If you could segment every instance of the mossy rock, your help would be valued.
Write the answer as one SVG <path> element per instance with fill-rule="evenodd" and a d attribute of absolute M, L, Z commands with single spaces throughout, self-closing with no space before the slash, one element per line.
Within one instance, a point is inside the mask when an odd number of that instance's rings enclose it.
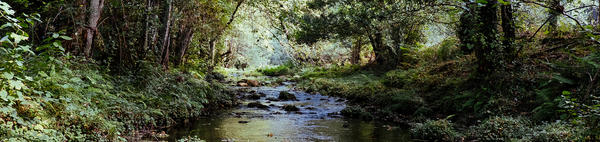
<path fill-rule="evenodd" d="M 266 109 L 270 108 L 270 107 L 261 103 L 257 101 L 258 102 L 252 102 L 248 104 L 248 107 L 251 108 L 255 108 Z"/>
<path fill-rule="evenodd" d="M 290 93 L 286 91 L 281 91 L 279 94 L 279 95 L 278 99 L 284 101 L 297 101 L 297 99 L 295 95 Z"/>
<path fill-rule="evenodd" d="M 293 105 L 284 105 L 283 108 L 283 110 L 288 111 L 299 111 L 299 108 Z"/>
<path fill-rule="evenodd" d="M 246 96 L 247 99 L 253 100 L 257 100 L 261 98 L 261 95 L 257 94 L 254 94 Z"/>

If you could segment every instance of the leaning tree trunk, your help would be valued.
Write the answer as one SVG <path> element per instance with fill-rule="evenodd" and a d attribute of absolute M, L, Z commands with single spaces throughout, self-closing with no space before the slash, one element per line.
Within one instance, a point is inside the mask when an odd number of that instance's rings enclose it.
<path fill-rule="evenodd" d="M 84 53 L 86 57 L 91 57 L 91 51 L 93 44 L 94 38 L 97 32 L 97 25 L 101 15 L 103 7 L 104 7 L 104 0 L 91 0 L 90 5 L 90 12 L 89 16 L 88 25 L 86 36 L 86 45 L 84 49 Z"/>
<path fill-rule="evenodd" d="M 516 37 L 514 23 L 513 11 L 512 4 L 511 0 L 504 0 L 510 4 L 501 5 L 502 25 L 502 29 L 504 33 L 503 46 L 504 44 L 504 51 L 507 55 L 507 59 L 512 59 L 516 53 L 515 52 L 515 48 L 513 47 L 513 43 Z"/>

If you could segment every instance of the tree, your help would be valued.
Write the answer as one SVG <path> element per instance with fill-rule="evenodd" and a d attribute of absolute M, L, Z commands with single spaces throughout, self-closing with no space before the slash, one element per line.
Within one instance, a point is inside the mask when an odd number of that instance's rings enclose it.
<path fill-rule="evenodd" d="M 314 11 L 321 11 L 303 15 L 299 24 L 300 30 L 296 31 L 296 40 L 301 43 L 311 44 L 324 39 L 347 39 L 353 37 L 359 37 L 363 36 L 367 38 L 374 51 L 376 63 L 380 65 L 396 65 L 402 60 L 406 49 L 410 48 L 423 38 L 420 27 L 425 23 L 425 20 L 419 16 L 422 12 L 430 7 L 429 3 L 418 1 L 361 1 L 351 0 L 331 1 L 315 0 L 308 3 L 308 8 Z M 392 40 L 392 44 L 387 43 Z"/>
<path fill-rule="evenodd" d="M 97 29 L 98 22 L 101 16 L 102 11 L 104 7 L 104 0 L 91 0 L 90 3 L 89 7 L 90 11 L 87 30 L 86 35 L 86 42 L 84 50 L 84 55 L 87 57 L 91 57 L 91 49 L 92 51 L 95 35 L 99 34 L 98 33 L 98 27 Z"/>

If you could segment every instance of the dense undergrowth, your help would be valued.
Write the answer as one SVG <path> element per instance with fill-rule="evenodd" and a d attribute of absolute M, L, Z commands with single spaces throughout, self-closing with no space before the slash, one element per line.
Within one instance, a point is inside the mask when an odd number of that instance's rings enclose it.
<path fill-rule="evenodd" d="M 300 88 L 314 92 L 347 98 L 351 105 L 341 113 L 348 116 L 366 119 L 378 119 L 412 124 L 414 137 L 421 139 L 456 141 L 460 139 L 475 140 L 502 140 L 549 141 L 595 140 L 599 139 L 598 118 L 600 118 L 598 93 L 600 89 L 595 83 L 597 73 L 600 68 L 598 52 L 587 40 L 571 39 L 579 42 L 555 51 L 551 45 L 537 43 L 514 62 L 493 74 L 482 76 L 475 71 L 477 66 L 472 55 L 463 55 L 456 46 L 456 40 L 445 41 L 435 47 L 412 52 L 412 58 L 417 61 L 417 65 L 401 67 L 395 70 L 383 71 L 367 67 L 345 66 L 330 68 L 313 68 L 301 73 L 303 79 L 299 84 Z M 552 48 L 553 52 L 543 52 Z"/>
<path fill-rule="evenodd" d="M 20 88 L 16 88 L 10 85 L 2 90 L 3 98 L 2 105 L 0 138 L 4 141 L 56 141 L 73 140 L 77 141 L 92 140 L 123 140 L 124 136 L 134 135 L 136 131 L 151 130 L 164 127 L 209 113 L 208 109 L 215 109 L 231 103 L 224 87 L 216 83 L 209 83 L 200 78 L 191 75 L 178 72 L 164 72 L 149 64 L 145 66 L 139 74 L 127 76 L 113 76 L 107 71 L 96 65 L 79 66 L 83 64 L 67 63 L 51 65 L 53 69 L 49 71 L 31 71 L 37 68 L 28 69 L 24 76 L 34 76 L 29 80 L 23 80 Z M 18 78 L 5 73 L 2 80 L 3 86 Z"/>
<path fill-rule="evenodd" d="M 12 18 L 13 11 L 4 3 L 0 2 L 2 21 L 10 21 L 1 28 L 8 34 L 0 42 L 0 141 L 122 141 L 139 132 L 170 126 L 185 119 L 193 118 L 209 113 L 208 109 L 216 109 L 231 103 L 229 94 L 222 85 L 205 81 L 201 76 L 191 74 L 176 70 L 164 71 L 154 63 L 142 61 L 136 72 L 118 72 L 109 70 L 107 66 L 90 59 L 82 57 L 74 57 L 65 53 L 61 42 L 72 39 L 60 33 L 49 33 L 48 38 L 37 44 L 28 42 L 28 34 L 23 30 L 39 18 L 39 15 L 25 15 L 25 18 Z"/>

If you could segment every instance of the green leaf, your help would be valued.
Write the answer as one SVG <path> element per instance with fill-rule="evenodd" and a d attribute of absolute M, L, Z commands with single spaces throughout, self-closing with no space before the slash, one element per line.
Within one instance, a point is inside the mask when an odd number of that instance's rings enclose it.
<path fill-rule="evenodd" d="M 14 42 L 18 44 L 19 43 L 24 40 L 27 40 L 28 38 L 28 37 L 14 33 L 10 33 L 12 34 L 10 35 L 14 40 Z"/>
<path fill-rule="evenodd" d="M 563 77 L 559 75 L 553 75 L 553 78 L 557 80 L 561 83 L 572 84 L 573 84 L 575 83 L 571 80 L 567 78 Z"/>
<path fill-rule="evenodd" d="M 72 38 L 67 36 L 61 36 L 59 37 L 65 40 L 72 40 Z"/>
<path fill-rule="evenodd" d="M 57 33 L 53 33 L 52 37 L 54 38 L 58 38 L 59 36 L 59 34 Z"/>
<path fill-rule="evenodd" d="M 26 87 L 21 81 L 15 80 L 11 80 L 7 81 L 9 82 L 10 89 L 11 88 L 18 90 L 22 90 L 21 89 Z"/>
<path fill-rule="evenodd" d="M 571 95 L 571 92 L 567 91 L 562 91 L 562 95 Z"/>
<path fill-rule="evenodd" d="M 10 5 L 7 4 L 7 3 L 0 1 L 0 9 L 9 15 L 12 15 L 16 12 L 12 10 L 11 9 Z"/>
<path fill-rule="evenodd" d="M 15 74 L 11 73 L 6 72 L 2 74 L 2 77 L 8 80 L 9 80 L 13 79 L 14 75 Z"/>
<path fill-rule="evenodd" d="M 8 101 L 7 97 L 8 95 L 7 91 L 3 90 L 1 90 L 0 93 L 0 99 L 1 97 L 4 101 Z"/>

